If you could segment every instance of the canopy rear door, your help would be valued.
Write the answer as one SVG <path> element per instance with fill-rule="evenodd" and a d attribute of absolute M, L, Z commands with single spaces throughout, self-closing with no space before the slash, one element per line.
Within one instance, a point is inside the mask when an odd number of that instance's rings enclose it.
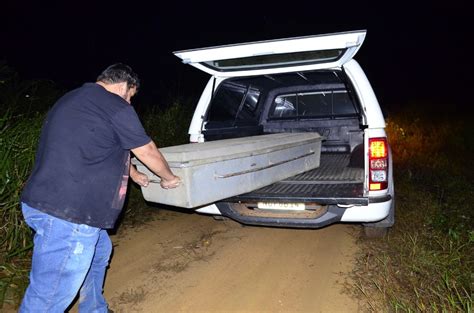
<path fill-rule="evenodd" d="M 225 77 L 247 76 L 291 72 L 340 67 L 345 63 L 353 58 L 365 39 L 366 30 L 349 32 L 290 38 L 246 43 L 173 52 L 176 56 L 182 59 L 183 63 L 190 64 L 214 76 Z"/>

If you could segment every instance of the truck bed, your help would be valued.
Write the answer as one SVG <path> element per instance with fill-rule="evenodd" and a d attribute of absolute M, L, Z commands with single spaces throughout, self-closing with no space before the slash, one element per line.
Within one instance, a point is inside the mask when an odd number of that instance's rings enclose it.
<path fill-rule="evenodd" d="M 315 202 L 322 205 L 331 204 L 355 204 L 368 205 L 368 198 L 364 196 L 364 168 L 349 167 L 350 158 L 350 154 L 325 153 L 320 156 L 320 167 L 315 169 L 289 178 L 251 192 L 227 199 L 226 201 L 233 202 L 251 202 L 262 201 L 305 202 Z"/>

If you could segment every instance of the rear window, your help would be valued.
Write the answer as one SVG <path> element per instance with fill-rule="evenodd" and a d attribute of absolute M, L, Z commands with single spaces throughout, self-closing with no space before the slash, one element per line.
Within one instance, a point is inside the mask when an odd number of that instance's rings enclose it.
<path fill-rule="evenodd" d="M 274 99 L 269 116 L 271 119 L 300 118 L 309 118 L 345 116 L 357 115 L 357 111 L 354 104 L 346 90 L 330 90 L 328 91 L 321 91 L 298 93 L 292 93 L 279 95 Z"/>
<path fill-rule="evenodd" d="M 280 67 L 299 66 L 303 65 L 323 63 L 336 61 L 343 56 L 346 49 L 332 49 L 334 50 L 308 51 L 263 55 L 255 56 L 221 60 L 202 62 L 203 65 L 218 71 L 227 71 L 250 70 L 271 68 Z"/>
<path fill-rule="evenodd" d="M 244 123 L 256 123 L 258 119 L 257 112 L 257 106 L 260 96 L 260 91 L 257 89 L 250 86 L 245 86 L 231 82 L 225 83 L 220 87 L 213 100 L 208 115 L 208 122 L 226 122 L 234 125 Z"/>

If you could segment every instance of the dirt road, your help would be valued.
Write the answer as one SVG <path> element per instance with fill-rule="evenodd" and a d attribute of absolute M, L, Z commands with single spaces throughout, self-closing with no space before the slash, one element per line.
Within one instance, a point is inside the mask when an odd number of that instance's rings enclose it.
<path fill-rule="evenodd" d="M 230 220 L 218 221 L 208 216 L 163 210 L 157 215 L 158 219 L 138 229 L 129 228 L 111 237 L 115 246 L 114 253 L 106 280 L 105 294 L 114 312 L 310 312 L 358 312 L 358 303 L 343 292 L 344 274 L 351 270 L 353 257 L 357 249 L 353 234 L 356 228 L 345 225 L 336 225 L 318 230 L 301 230 L 243 226 Z"/>

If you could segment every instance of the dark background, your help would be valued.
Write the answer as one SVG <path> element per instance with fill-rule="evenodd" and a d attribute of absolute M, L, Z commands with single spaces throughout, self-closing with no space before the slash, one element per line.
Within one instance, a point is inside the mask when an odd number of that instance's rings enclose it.
<path fill-rule="evenodd" d="M 395 110 L 409 106 L 422 106 L 427 109 L 448 108 L 453 111 L 467 110 L 471 104 L 472 51 L 467 44 L 474 39 L 473 14 L 467 7 L 467 2 L 446 1 L 442 3 L 386 1 L 255 1 L 139 2 L 68 2 L 20 1 L 3 3 L 0 12 L 0 57 L 27 79 L 51 79 L 67 89 L 79 86 L 86 81 L 93 81 L 106 66 L 116 62 L 123 62 L 132 66 L 142 79 L 143 86 L 136 100 L 146 104 L 163 106 L 177 96 L 194 97 L 196 101 L 210 75 L 183 63 L 173 55 L 173 51 L 235 43 L 365 29 L 368 37 L 355 57 L 369 78 L 382 106 L 386 109 Z"/>

